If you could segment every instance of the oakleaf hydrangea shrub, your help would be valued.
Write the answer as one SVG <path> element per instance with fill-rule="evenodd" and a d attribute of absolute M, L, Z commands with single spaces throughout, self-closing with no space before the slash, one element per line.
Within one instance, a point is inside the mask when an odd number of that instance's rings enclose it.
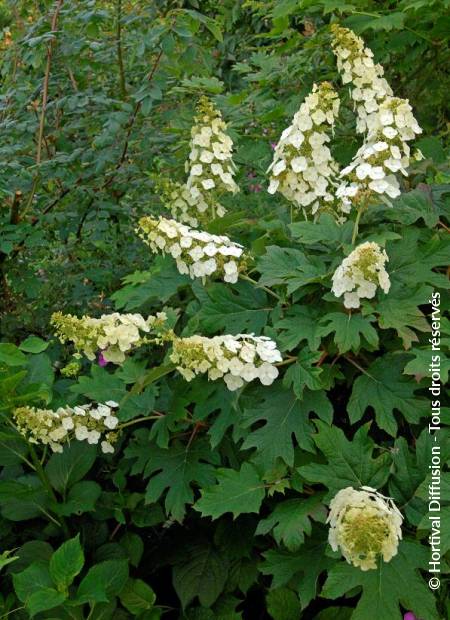
<path fill-rule="evenodd" d="M 410 103 L 394 94 L 372 52 L 353 31 L 334 24 L 315 44 L 302 92 L 289 90 L 291 61 L 271 47 L 236 65 L 236 92 L 223 94 L 220 80 L 191 75 L 155 109 L 155 123 L 170 120 L 183 147 L 166 140 L 161 174 L 146 170 L 161 204 L 150 201 L 128 213 L 135 233 L 126 242 L 143 248 L 145 266 L 128 275 L 112 297 L 77 314 L 66 312 L 63 299 L 52 315 L 49 342 L 33 336 L 19 345 L 0 343 L 0 411 L 6 420 L 0 441 L 10 446 L 0 483 L 0 505 L 7 547 L 19 558 L 2 557 L 13 602 L 31 617 L 143 618 L 238 619 L 267 616 L 276 620 L 338 617 L 371 620 L 400 620 L 409 617 L 438 620 L 446 614 L 444 596 L 434 596 L 423 577 L 429 557 L 427 501 L 433 436 L 428 432 L 431 338 L 428 304 L 439 317 L 448 285 L 445 273 L 449 257 L 442 194 L 416 186 L 422 167 L 409 149 L 421 131 Z M 198 12 L 179 10 L 187 21 L 174 27 L 178 9 L 171 15 L 161 56 Z M 183 98 L 183 88 L 197 92 L 199 83 L 209 94 L 198 99 L 189 140 L 184 121 L 192 104 L 192 93 Z M 266 191 L 250 196 L 244 186 L 249 174 L 259 174 Z M 360 137 L 346 161 L 334 144 L 356 134 Z M 36 522 L 43 526 L 31 542 L 23 531 Z M 182 111 L 180 125 L 166 112 L 174 103 Z M 450 546 L 445 537 L 442 547 L 443 571 Z M 350 91 L 350 108 L 344 110 L 343 89 Z M 443 511 L 448 515 L 450 497 L 442 497 Z M 213 34 L 217 25 L 201 17 Z M 305 33 L 301 49 L 310 49 Z M 443 377 L 448 369 L 442 352 Z"/>

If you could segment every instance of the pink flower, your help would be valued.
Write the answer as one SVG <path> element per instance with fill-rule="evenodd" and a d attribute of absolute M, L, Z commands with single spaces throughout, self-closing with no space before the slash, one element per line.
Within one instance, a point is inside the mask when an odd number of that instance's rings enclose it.
<path fill-rule="evenodd" d="M 105 367 L 108 363 L 108 362 L 104 357 L 102 352 L 100 352 L 98 356 L 98 365 L 101 367 Z"/>
<path fill-rule="evenodd" d="M 275 151 L 275 149 L 277 145 L 277 143 L 273 142 L 271 142 L 270 145 L 273 151 L 274 149 Z"/>
<path fill-rule="evenodd" d="M 249 190 L 256 193 L 260 192 L 262 190 L 262 186 L 259 184 L 252 184 L 249 186 Z"/>
<path fill-rule="evenodd" d="M 410 611 L 404 614 L 404 619 L 402 620 L 419 620 L 415 615 L 413 612 Z"/>

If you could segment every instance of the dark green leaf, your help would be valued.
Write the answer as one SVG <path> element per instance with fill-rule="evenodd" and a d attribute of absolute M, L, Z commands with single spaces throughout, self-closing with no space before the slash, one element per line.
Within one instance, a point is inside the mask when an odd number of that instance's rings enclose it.
<path fill-rule="evenodd" d="M 283 543 L 289 551 L 295 551 L 304 543 L 305 533 L 308 537 L 311 533 L 311 519 L 322 522 L 324 522 L 326 517 L 326 510 L 322 504 L 320 495 L 315 496 L 307 499 L 291 499 L 278 503 L 269 517 L 260 521 L 255 534 L 258 535 L 263 535 L 273 531 L 273 535 L 278 545 Z"/>
<path fill-rule="evenodd" d="M 81 479 L 86 475 L 93 465 L 97 454 L 97 447 L 83 442 L 74 441 L 65 446 L 62 453 L 57 453 L 52 455 L 46 467 L 46 473 L 53 488 L 59 492 L 63 492 Z"/>
<path fill-rule="evenodd" d="M 360 314 L 350 314 L 339 312 L 326 314 L 322 321 L 319 331 L 320 336 L 325 336 L 334 332 L 334 341 L 338 348 L 340 355 L 351 350 L 358 352 L 364 342 L 363 337 L 371 347 L 377 348 L 379 342 L 377 332 L 371 324 L 375 320 L 375 316 L 363 316 Z"/>
<path fill-rule="evenodd" d="M 35 354 L 40 353 L 44 351 L 49 347 L 49 343 L 36 336 L 30 335 L 21 343 L 19 347 L 22 351 Z"/>
<path fill-rule="evenodd" d="M 211 606 L 216 600 L 224 587 L 228 572 L 224 559 L 209 545 L 193 547 L 190 551 L 190 554 L 187 560 L 181 563 L 176 564 L 173 570 L 173 584 L 184 609 L 197 595 L 201 604 L 207 607 Z"/>
<path fill-rule="evenodd" d="M 118 595 L 124 586 L 128 578 L 128 563 L 124 560 L 108 560 L 96 565 L 91 568 L 81 582 L 77 592 L 76 600 L 78 604 L 87 603 L 107 602 L 114 596 Z"/>
<path fill-rule="evenodd" d="M 153 591 L 145 582 L 140 579 L 129 579 L 120 593 L 120 600 L 123 606 L 131 613 L 136 616 L 139 616 L 144 611 L 152 609 L 156 599 L 156 595 Z"/>
<path fill-rule="evenodd" d="M 266 293 L 253 287 L 246 283 L 241 282 L 233 286 L 233 289 L 223 284 L 213 284 L 205 291 L 199 289 L 196 293 L 200 301 L 201 306 L 196 318 L 203 330 L 207 333 L 215 333 L 219 330 L 223 330 L 227 333 L 260 333 L 266 324 L 269 311 L 271 309 L 268 305 Z"/>
<path fill-rule="evenodd" d="M 405 609 L 413 609 L 415 614 L 428 620 L 438 620 L 439 616 L 436 611 L 434 597 L 431 591 L 420 576 L 418 570 L 426 566 L 429 558 L 428 550 L 415 543 L 405 541 L 400 543 L 398 554 L 388 564 L 380 561 L 377 569 L 364 572 L 353 566 L 344 562 L 337 563 L 330 571 L 321 596 L 332 599 L 338 598 L 357 587 L 363 587 L 362 595 L 351 617 L 352 620 L 366 620 L 370 618 L 385 618 L 391 620 L 402 620 L 403 616 L 400 605 Z"/>
<path fill-rule="evenodd" d="M 360 419 L 368 407 L 372 407 L 375 412 L 375 416 L 378 426 L 394 437 L 397 431 L 397 423 L 394 416 L 394 410 L 401 412 L 408 422 L 417 423 L 428 411 L 428 402 L 414 395 L 418 386 L 413 381 L 402 374 L 406 361 L 405 356 L 388 354 L 374 361 L 354 382 L 352 392 L 348 406 L 348 411 L 352 424 Z"/>
<path fill-rule="evenodd" d="M 330 491 L 329 496 L 333 496 L 340 489 L 350 486 L 357 488 L 364 485 L 376 488 L 381 488 L 388 478 L 391 458 L 388 454 L 384 453 L 374 459 L 372 455 L 375 447 L 373 440 L 368 437 L 369 425 L 363 426 L 356 432 L 351 442 L 346 438 L 344 432 L 336 427 L 330 426 L 321 421 L 315 421 L 318 431 L 313 437 L 315 443 L 326 459 L 326 464 L 314 463 L 300 467 L 298 471 L 305 478 L 311 482 L 324 484 Z"/>
<path fill-rule="evenodd" d="M 27 361 L 27 357 L 19 349 L 16 345 L 7 343 L 0 343 L 0 362 L 2 362 L 9 366 L 21 366 L 25 365 Z"/>
<path fill-rule="evenodd" d="M 193 507 L 205 516 L 209 516 L 215 519 L 228 512 L 232 513 L 235 519 L 239 514 L 258 512 L 265 495 L 264 486 L 255 467 L 248 463 L 244 463 L 239 471 L 231 469 L 216 469 L 217 485 L 202 490 L 202 496 Z"/>
<path fill-rule="evenodd" d="M 84 554 L 79 539 L 79 534 L 77 536 L 63 543 L 54 553 L 50 561 L 49 569 L 51 577 L 56 585 L 58 590 L 62 592 L 66 592 L 69 585 L 71 585 L 75 577 L 79 574 L 83 567 L 84 563 Z"/>

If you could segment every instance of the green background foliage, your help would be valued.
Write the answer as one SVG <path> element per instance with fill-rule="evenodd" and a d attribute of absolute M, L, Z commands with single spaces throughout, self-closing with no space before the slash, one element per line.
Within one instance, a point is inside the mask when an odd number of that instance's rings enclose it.
<path fill-rule="evenodd" d="M 448 2 L 444 0 L 250 0 L 138 2 L 134 0 L 16 1 L 0 2 L 0 128 L 0 330 L 0 452 L 1 617 L 15 619 L 159 619 L 212 620 L 267 619 L 400 620 L 407 610 L 426 620 L 449 618 L 447 564 L 444 559 L 441 589 L 433 594 L 423 578 L 428 559 L 427 491 L 430 438 L 425 427 L 429 413 L 429 296 L 434 289 L 441 292 L 441 310 L 446 310 L 450 176 L 448 166 Z M 330 292 L 332 273 L 351 249 L 352 222 L 339 226 L 327 215 L 314 224 L 293 216 L 285 199 L 265 192 L 273 144 L 315 82 L 330 80 L 340 92 L 342 107 L 331 149 L 340 165 L 347 164 L 359 145 L 351 102 L 340 82 L 330 44 L 329 24 L 338 21 L 365 38 L 397 96 L 408 98 L 425 133 L 416 143 L 426 158 L 414 164 L 392 209 L 379 204 L 363 216 L 359 238 L 385 244 L 392 286 L 389 295 L 362 303 L 361 311 L 349 314 Z M 140 216 L 163 213 L 154 180 L 161 174 L 182 181 L 196 98 L 207 93 L 222 112 L 234 141 L 240 194 L 223 199 L 229 215 L 210 223 L 209 231 L 225 232 L 249 249 L 255 260 L 250 282 L 199 284 L 179 274 L 170 258 L 152 257 L 133 231 Z M 231 394 L 222 383 L 199 378 L 188 384 L 177 374 L 158 373 L 143 387 L 150 369 L 165 364 L 164 353 L 143 347 L 120 367 L 83 362 L 78 376 L 65 377 L 61 370 L 72 358 L 54 338 L 48 323 L 53 311 L 98 315 L 115 310 L 154 313 L 166 306 L 176 309 L 178 335 L 254 332 L 275 338 L 286 361 L 278 380 L 269 388 L 251 386 Z M 360 572 L 327 546 L 326 507 L 339 488 L 362 485 L 377 487 L 392 496 L 406 518 L 399 554 L 377 571 Z M 120 421 L 128 424 L 113 455 L 100 455 L 96 448 L 77 441 L 54 455 L 29 446 L 9 423 L 12 408 L 25 404 L 54 407 L 110 399 L 121 402 Z M 449 473 L 443 475 L 443 516 L 450 513 Z M 442 463 L 450 460 L 448 433 L 441 430 Z M 450 552 L 449 518 L 442 537 L 442 553 Z M 442 346 L 450 342 L 448 319 L 442 319 Z M 442 355 L 442 378 L 446 378 L 450 364 Z M 449 423 L 448 409 L 443 409 L 442 422 Z"/>

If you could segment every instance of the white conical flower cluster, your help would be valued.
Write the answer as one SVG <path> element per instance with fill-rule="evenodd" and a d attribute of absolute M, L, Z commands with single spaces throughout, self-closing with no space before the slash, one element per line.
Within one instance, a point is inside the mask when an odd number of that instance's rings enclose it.
<path fill-rule="evenodd" d="M 322 209 L 336 210 L 335 189 L 333 180 L 337 175 L 338 167 L 327 145 L 330 140 L 329 134 L 339 113 L 339 97 L 327 81 L 318 86 L 314 84 L 313 91 L 307 97 L 294 117 L 291 125 L 283 132 L 275 149 L 273 161 L 268 170 L 271 174 L 268 192 L 272 194 L 278 191 L 302 210 L 307 208 L 313 214 Z"/>
<path fill-rule="evenodd" d="M 349 308 L 359 308 L 361 298 L 374 298 L 378 285 L 387 294 L 390 288 L 390 280 L 384 266 L 389 259 L 386 253 L 376 242 L 365 242 L 356 247 L 349 256 L 345 258 L 332 277 L 333 284 L 332 291 L 337 298 L 344 294 L 344 307 Z"/>
<path fill-rule="evenodd" d="M 278 375 L 278 369 L 274 364 L 283 360 L 275 342 L 267 337 L 257 337 L 251 334 L 217 336 L 210 338 L 196 335 L 188 338 L 175 338 L 173 342 L 173 351 L 170 357 L 171 361 L 177 365 L 177 369 L 187 381 L 191 381 L 196 375 L 207 373 L 208 379 L 213 380 L 223 378 L 229 390 L 233 391 L 243 386 L 247 382 L 257 379 L 264 385 L 271 385 Z"/>
<path fill-rule="evenodd" d="M 351 95 L 356 104 L 357 120 L 357 131 L 367 133 L 364 142 L 349 165 L 340 172 L 344 180 L 337 190 L 336 195 L 342 202 L 346 211 L 350 210 L 352 203 L 357 204 L 373 194 L 390 198 L 397 198 L 401 192 L 399 182 L 395 174 L 400 171 L 406 177 L 410 161 L 410 148 L 407 143 L 422 131 L 415 118 L 408 100 L 393 97 L 392 90 L 383 76 L 383 68 L 373 62 L 373 54 L 370 49 L 364 47 L 364 42 L 350 30 L 334 25 L 332 29 L 333 33 L 333 48 L 337 58 L 338 69 L 341 73 L 343 82 L 351 84 Z"/>
<path fill-rule="evenodd" d="M 104 404 L 95 405 L 91 404 L 72 407 L 60 407 L 56 411 L 31 407 L 24 407 L 16 408 L 12 413 L 18 431 L 27 438 L 30 443 L 49 445 L 54 452 L 62 452 L 64 444 L 74 439 L 92 444 L 101 443 L 101 448 L 104 453 L 114 452 L 113 444 L 117 438 L 116 430 L 119 421 L 114 410 L 120 405 L 113 401 L 108 401 Z"/>
<path fill-rule="evenodd" d="M 142 217 L 139 222 L 138 234 L 154 253 L 168 253 L 175 259 L 178 270 L 181 274 L 187 274 L 192 278 L 201 278 L 214 275 L 229 283 L 237 283 L 239 272 L 246 268 L 246 257 L 242 246 L 233 242 L 225 235 L 220 236 L 193 229 L 176 221 L 161 217 L 157 220 L 149 217 Z"/>
<path fill-rule="evenodd" d="M 226 133 L 226 125 L 222 118 L 221 114 L 207 97 L 201 97 L 198 106 L 194 125 L 191 130 L 191 138 L 189 159 L 186 163 L 186 170 L 189 176 L 186 184 L 196 198 L 201 196 L 205 192 L 214 191 L 216 196 L 226 192 L 236 193 L 239 189 L 234 180 L 235 168 L 232 157 L 232 150 L 233 144 L 232 140 Z"/>
<path fill-rule="evenodd" d="M 379 195 L 385 194 L 392 199 L 399 196 L 401 192 L 399 182 L 394 173 L 401 172 L 404 176 L 408 176 L 407 169 L 410 164 L 410 148 L 407 142 L 413 139 L 422 131 L 412 113 L 412 109 L 407 100 L 389 96 L 380 106 L 378 111 L 370 121 L 370 127 L 365 141 L 356 154 L 350 165 L 341 171 L 341 175 L 350 181 L 341 185 L 337 191 L 338 195 L 345 204 L 350 205 L 352 200 L 358 193 L 372 191 Z"/>
<path fill-rule="evenodd" d="M 373 52 L 364 45 L 364 41 L 351 30 L 334 24 L 331 28 L 333 36 L 332 47 L 337 59 L 337 65 L 344 84 L 351 84 L 351 96 L 356 105 L 356 111 L 358 116 L 357 125 L 357 131 L 363 134 L 370 126 L 370 119 L 378 110 L 380 103 L 393 94 L 390 86 L 383 76 L 385 72 L 380 64 L 375 64 L 373 60 Z"/>
<path fill-rule="evenodd" d="M 57 336 L 62 343 L 69 341 L 73 343 L 77 352 L 83 353 L 90 360 L 94 360 L 97 354 L 101 354 L 104 361 L 120 364 L 125 360 L 125 353 L 147 343 L 154 343 L 159 344 L 164 335 L 164 327 L 167 317 L 163 311 L 155 316 L 151 315 L 145 320 L 140 314 L 126 314 L 114 313 L 102 315 L 99 319 L 86 316 L 79 318 L 70 314 L 65 315 L 59 311 L 52 315 L 51 322 L 55 328 Z M 150 334 L 155 336 L 150 338 Z"/>
<path fill-rule="evenodd" d="M 330 525 L 328 541 L 334 551 L 340 549 L 347 562 L 365 571 L 377 568 L 377 561 L 381 556 L 385 562 L 389 562 L 397 553 L 399 541 L 402 537 L 401 526 L 403 519 L 401 514 L 391 498 L 385 497 L 372 488 L 364 486 L 359 490 L 349 487 L 339 491 L 330 503 L 330 512 L 327 521 Z"/>

